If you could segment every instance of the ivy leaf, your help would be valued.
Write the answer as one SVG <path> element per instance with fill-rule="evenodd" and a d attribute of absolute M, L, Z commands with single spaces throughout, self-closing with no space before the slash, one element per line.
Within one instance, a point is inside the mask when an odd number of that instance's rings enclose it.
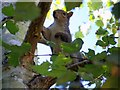
<path fill-rule="evenodd" d="M 28 20 L 32 20 L 36 18 L 39 14 L 39 10 L 37 6 L 36 7 L 35 2 L 17 2 L 15 6 L 16 6 L 15 13 L 15 20 L 17 21 Z"/>
<path fill-rule="evenodd" d="M 19 30 L 18 26 L 12 21 L 11 22 L 10 20 L 6 22 L 6 27 L 9 31 L 11 34 L 16 34 Z"/>
<path fill-rule="evenodd" d="M 58 85 L 62 84 L 66 82 L 75 80 L 76 76 L 77 75 L 73 72 L 69 70 L 67 72 L 63 74 L 60 78 L 57 79 L 57 85 Z"/>
<path fill-rule="evenodd" d="M 75 33 L 75 38 L 84 38 L 84 36 L 82 32 L 80 31 L 79 31 Z"/>
<path fill-rule="evenodd" d="M 99 35 L 103 35 L 108 34 L 108 31 L 100 27 L 97 31 L 96 34 Z"/>
<path fill-rule="evenodd" d="M 95 22 L 97 26 L 102 27 L 104 26 L 104 24 L 102 20 L 98 20 Z"/>
<path fill-rule="evenodd" d="M 12 4 L 9 5 L 11 6 L 6 6 L 2 8 L 2 13 L 7 16 L 14 16 L 15 11 Z"/>
<path fill-rule="evenodd" d="M 83 3 L 81 2 L 65 2 L 65 5 L 67 9 L 67 11 L 71 11 L 70 10 L 76 7 L 81 7 L 79 6 Z"/>
<path fill-rule="evenodd" d="M 64 52 L 70 53 L 74 53 L 80 51 L 80 50 L 82 47 L 83 43 L 84 43 L 82 39 L 78 38 L 76 39 L 71 43 L 62 43 L 61 46 Z"/>

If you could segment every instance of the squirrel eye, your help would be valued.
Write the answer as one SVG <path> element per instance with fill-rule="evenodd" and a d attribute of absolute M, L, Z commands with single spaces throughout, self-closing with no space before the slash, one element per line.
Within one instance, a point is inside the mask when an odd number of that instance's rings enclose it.
<path fill-rule="evenodd" d="M 66 14 L 64 11 L 63 13 L 64 17 Z"/>

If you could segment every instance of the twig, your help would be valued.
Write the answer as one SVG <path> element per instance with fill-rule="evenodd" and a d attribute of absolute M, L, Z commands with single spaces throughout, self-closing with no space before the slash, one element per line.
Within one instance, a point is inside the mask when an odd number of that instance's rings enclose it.
<path fill-rule="evenodd" d="M 104 74 L 105 73 L 101 74 L 97 77 L 91 81 L 87 84 L 86 84 L 83 86 L 89 85 L 93 82 L 94 82 L 99 79 L 104 75 Z"/>
<path fill-rule="evenodd" d="M 73 67 L 78 66 L 81 64 L 82 64 L 90 61 L 86 60 L 83 60 L 85 61 L 81 61 L 68 66 L 66 67 L 69 69 Z"/>
<path fill-rule="evenodd" d="M 41 55 L 34 55 L 35 57 L 40 56 L 52 56 L 52 54 L 45 54 Z"/>
<path fill-rule="evenodd" d="M 2 22 L 6 21 L 10 19 L 13 19 L 13 16 L 11 16 L 3 18 Z"/>
<path fill-rule="evenodd" d="M 9 20 L 14 18 L 13 17 L 13 16 L 11 16 L 3 18 L 1 22 L 0 23 L 3 27 L 4 24 L 5 23 Z"/>

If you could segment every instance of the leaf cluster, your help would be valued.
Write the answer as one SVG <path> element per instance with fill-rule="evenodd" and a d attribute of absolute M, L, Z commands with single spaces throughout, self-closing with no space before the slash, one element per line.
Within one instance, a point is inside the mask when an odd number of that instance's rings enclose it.
<path fill-rule="evenodd" d="M 33 66 L 33 70 L 37 71 L 36 72 L 41 74 L 47 76 L 57 77 L 57 83 L 58 85 L 66 82 L 75 80 L 76 76 L 76 73 L 75 72 L 70 70 L 67 68 L 67 64 L 69 64 L 73 61 L 72 60 L 70 57 L 66 57 L 64 54 L 65 53 L 69 53 L 69 54 L 77 52 L 79 52 L 82 47 L 83 43 L 82 39 L 78 38 L 79 39 L 75 39 L 72 43 L 62 43 L 61 46 L 62 50 L 63 48 L 63 53 L 61 51 L 61 53 L 57 55 L 53 55 L 51 58 L 51 63 L 47 61 L 43 63 L 42 64 L 37 66 Z"/>
<path fill-rule="evenodd" d="M 102 37 L 102 40 L 98 40 L 96 43 L 96 45 L 98 45 L 104 48 L 105 48 L 110 45 L 115 45 L 116 43 L 115 38 L 117 38 L 113 35 L 115 34 L 110 34 L 112 35 L 107 35 Z"/>

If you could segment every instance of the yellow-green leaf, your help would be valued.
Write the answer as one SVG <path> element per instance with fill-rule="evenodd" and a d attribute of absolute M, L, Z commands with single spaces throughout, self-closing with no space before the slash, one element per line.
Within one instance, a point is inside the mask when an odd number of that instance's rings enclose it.
<path fill-rule="evenodd" d="M 81 7 L 79 6 L 83 3 L 81 2 L 65 2 L 65 5 L 67 9 L 67 11 L 71 11 L 70 10 L 76 7 Z"/>

